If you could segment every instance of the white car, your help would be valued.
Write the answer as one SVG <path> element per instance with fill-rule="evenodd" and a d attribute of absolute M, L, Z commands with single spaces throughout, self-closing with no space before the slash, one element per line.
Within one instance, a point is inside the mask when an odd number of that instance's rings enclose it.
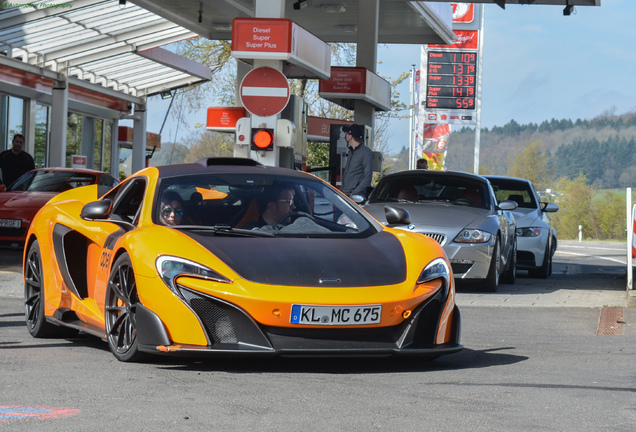
<path fill-rule="evenodd" d="M 528 270 L 530 277 L 546 278 L 552 274 L 552 259 L 557 247 L 557 231 L 551 224 L 551 218 L 548 214 L 560 210 L 557 204 L 540 201 L 538 195 L 531 182 L 525 179 L 499 176 L 486 176 L 493 187 L 498 201 L 511 200 L 517 202 L 518 207 L 512 211 L 516 221 L 517 247 L 517 269 Z"/>

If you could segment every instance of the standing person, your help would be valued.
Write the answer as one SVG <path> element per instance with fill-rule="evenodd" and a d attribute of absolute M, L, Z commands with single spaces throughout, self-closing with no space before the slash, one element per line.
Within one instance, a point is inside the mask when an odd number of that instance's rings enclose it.
<path fill-rule="evenodd" d="M 428 168 L 428 163 L 426 159 L 422 158 L 421 158 L 417 160 L 416 165 L 416 169 L 422 169 L 427 170 Z"/>
<path fill-rule="evenodd" d="M 360 195 L 366 198 L 367 190 L 371 185 L 373 173 L 373 152 L 363 143 L 364 133 L 364 125 L 353 124 L 342 128 L 345 133 L 345 138 L 350 149 L 349 155 L 343 173 L 341 191 L 349 196 L 356 195 Z"/>
<path fill-rule="evenodd" d="M 20 134 L 15 134 L 13 138 L 11 149 L 3 151 L 0 155 L 0 168 L 2 171 L 2 183 L 8 186 L 25 173 L 35 168 L 33 157 L 23 150 L 24 142 L 24 136 Z"/>

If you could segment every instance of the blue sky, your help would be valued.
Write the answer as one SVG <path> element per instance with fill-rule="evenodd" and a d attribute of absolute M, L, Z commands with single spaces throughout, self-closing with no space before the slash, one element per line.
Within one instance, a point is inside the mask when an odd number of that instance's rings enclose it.
<path fill-rule="evenodd" d="M 481 126 L 485 127 L 502 126 L 513 119 L 520 123 L 538 123 L 552 119 L 589 119 L 610 110 L 618 114 L 636 111 L 636 0 L 602 0 L 600 7 L 576 7 L 576 13 L 570 16 L 562 16 L 563 6 L 527 5 L 507 5 L 505 11 L 494 4 L 485 5 L 485 16 Z M 413 63 L 419 69 L 420 57 L 420 45 L 386 45 L 378 47 L 378 75 L 395 78 L 402 72 L 410 70 Z M 396 151 L 403 146 L 408 147 L 409 120 L 392 121 L 390 130 L 391 148 Z M 167 105 L 152 99 L 149 108 L 149 130 L 158 133 Z M 409 101 L 410 87 L 408 80 L 397 89 L 405 102 Z M 169 122 L 164 129 L 164 141 L 171 141 L 176 127 Z M 205 111 L 197 121 L 205 123 Z"/>

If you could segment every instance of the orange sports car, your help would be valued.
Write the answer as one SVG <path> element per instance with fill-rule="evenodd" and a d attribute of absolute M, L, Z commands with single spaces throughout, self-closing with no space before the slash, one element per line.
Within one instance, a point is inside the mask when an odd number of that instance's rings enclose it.
<path fill-rule="evenodd" d="M 137 361 L 150 353 L 176 355 L 284 355 L 288 356 L 407 355 L 434 357 L 460 351 L 460 313 L 455 303 L 454 281 L 447 258 L 438 243 L 422 235 L 382 225 L 336 189 L 311 174 L 287 169 L 263 166 L 249 159 L 211 158 L 188 164 L 146 168 L 128 178 L 99 199 L 96 184 L 60 193 L 38 212 L 27 234 L 24 258 L 25 308 L 27 328 L 33 337 L 66 337 L 80 331 L 103 338 L 119 361 Z M 388 222 L 395 224 L 408 223 L 408 213 L 387 205 Z"/>

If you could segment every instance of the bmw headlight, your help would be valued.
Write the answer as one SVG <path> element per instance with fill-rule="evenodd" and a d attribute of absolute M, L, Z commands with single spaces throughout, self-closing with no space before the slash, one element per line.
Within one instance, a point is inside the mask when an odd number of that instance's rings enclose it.
<path fill-rule="evenodd" d="M 521 228 L 517 228 L 516 231 L 516 235 L 519 237 L 537 237 L 541 235 L 542 229 L 539 227 L 523 227 Z"/>
<path fill-rule="evenodd" d="M 197 278 L 213 280 L 218 282 L 229 283 L 230 280 L 209 268 L 195 262 L 181 258 L 172 256 L 160 256 L 156 261 L 156 268 L 158 273 L 166 285 L 176 294 L 180 295 L 176 287 L 176 279 L 181 276 L 188 276 Z"/>
<path fill-rule="evenodd" d="M 492 234 L 478 229 L 464 229 L 458 234 L 454 240 L 455 242 L 466 243 L 485 243 L 490 241 L 492 237 Z"/>
<path fill-rule="evenodd" d="M 441 279 L 443 283 L 442 289 L 443 291 L 443 297 L 445 298 L 450 288 L 451 282 L 451 274 L 447 261 L 441 258 L 437 258 L 430 262 L 422 271 L 416 283 L 420 284 L 439 279 Z"/>

